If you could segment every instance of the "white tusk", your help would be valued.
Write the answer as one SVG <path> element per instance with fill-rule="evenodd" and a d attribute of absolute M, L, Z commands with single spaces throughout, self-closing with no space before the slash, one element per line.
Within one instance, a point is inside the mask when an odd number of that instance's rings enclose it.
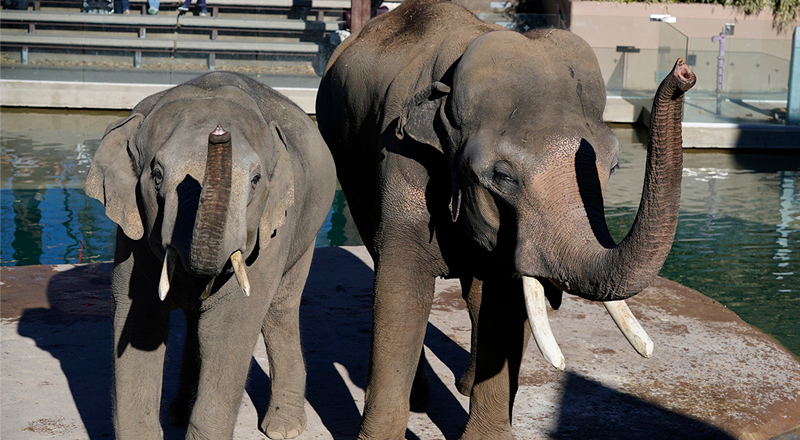
<path fill-rule="evenodd" d="M 618 301 L 605 301 L 603 303 L 608 312 L 622 333 L 637 352 L 642 356 L 646 358 L 651 358 L 653 351 L 653 343 L 633 314 L 627 305 L 622 299 Z"/>
<path fill-rule="evenodd" d="M 170 288 L 171 279 L 173 275 L 177 256 L 175 252 L 171 248 L 167 248 L 166 254 L 164 259 L 158 291 L 161 301 L 164 301 Z"/>
<path fill-rule="evenodd" d="M 250 284 L 246 274 L 245 265 L 243 261 L 241 251 L 237 251 L 232 254 L 230 258 L 234 271 L 240 285 L 246 296 L 250 297 Z"/>
<path fill-rule="evenodd" d="M 565 360 L 551 330 L 545 307 L 545 301 L 544 288 L 539 281 L 531 277 L 523 277 L 523 289 L 528 317 L 528 321 L 532 331 L 534 339 L 540 351 L 546 360 L 559 370 L 565 370 Z"/>
<path fill-rule="evenodd" d="M 202 293 L 200 297 L 201 301 L 206 299 L 210 296 L 211 290 L 215 281 L 215 277 L 212 277 L 205 289 Z"/>

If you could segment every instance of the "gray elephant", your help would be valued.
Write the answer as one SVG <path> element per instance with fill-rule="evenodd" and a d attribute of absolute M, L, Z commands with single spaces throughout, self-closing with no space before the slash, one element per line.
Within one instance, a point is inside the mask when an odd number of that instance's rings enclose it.
<path fill-rule="evenodd" d="M 159 414 L 163 367 L 171 311 L 182 307 L 187 321 L 187 339 L 183 352 L 178 393 L 169 408 L 169 422 L 188 425 L 186 438 L 231 439 L 258 334 L 263 333 L 269 358 L 272 385 L 270 403 L 261 428 L 271 438 L 292 438 L 302 433 L 306 423 L 304 411 L 305 371 L 299 335 L 299 305 L 312 257 L 317 232 L 328 214 L 335 191 L 335 170 L 332 158 L 312 120 L 287 98 L 252 79 L 234 73 L 210 73 L 141 101 L 128 116 L 108 126 L 86 178 L 86 194 L 104 203 L 107 216 L 118 225 L 112 287 L 114 302 L 113 336 L 114 344 L 113 403 L 114 428 L 118 439 L 161 439 Z"/>
<path fill-rule="evenodd" d="M 460 6 L 443 0 L 409 0 L 393 11 L 372 20 L 346 40 L 333 54 L 322 80 L 317 99 L 318 125 L 336 161 L 337 173 L 355 222 L 375 262 L 373 328 L 365 407 L 358 438 L 364 439 L 403 439 L 410 407 L 425 402 L 427 395 L 422 346 L 437 277 L 460 278 L 472 323 L 471 361 L 458 389 L 470 397 L 470 413 L 463 439 L 512 439 L 511 416 L 521 359 L 531 332 L 545 359 L 562 370 L 565 362 L 546 320 L 546 299 L 557 309 L 563 291 L 603 303 L 633 346 L 644 356 L 652 354 L 652 343 L 622 300 L 643 290 L 658 272 L 669 252 L 677 223 L 682 170 L 681 109 L 683 93 L 695 83 L 693 72 L 680 60 L 658 90 L 653 109 L 644 192 L 634 225 L 619 245 L 609 235 L 603 210 L 603 193 L 611 173 L 617 166 L 618 143 L 602 119 L 607 96 L 596 56 L 586 42 L 569 32 L 552 29 L 534 31 L 524 35 L 485 23 Z"/>

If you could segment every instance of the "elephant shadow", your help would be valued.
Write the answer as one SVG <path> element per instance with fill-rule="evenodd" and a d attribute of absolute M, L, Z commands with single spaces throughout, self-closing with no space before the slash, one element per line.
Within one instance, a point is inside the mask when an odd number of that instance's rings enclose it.
<path fill-rule="evenodd" d="M 26 308 L 21 314 L 18 329 L 20 335 L 32 339 L 38 348 L 49 353 L 60 362 L 60 367 L 67 379 L 71 394 L 90 439 L 96 439 L 113 437 L 110 388 L 112 371 L 111 304 L 110 281 L 113 264 L 109 263 L 76 266 L 70 270 L 54 274 L 47 284 L 47 299 L 49 307 Z"/>
<path fill-rule="evenodd" d="M 559 408 L 558 422 L 555 430 L 548 434 L 551 439 L 565 439 L 606 440 L 610 439 L 627 440 L 666 440 L 679 438 L 689 440 L 735 440 L 732 436 L 717 428 L 706 423 L 677 413 L 608 387 L 596 381 L 573 372 L 566 372 L 563 381 L 563 393 Z"/>
<path fill-rule="evenodd" d="M 111 388 L 113 365 L 111 277 L 113 263 L 97 263 L 78 266 L 66 271 L 54 274 L 48 283 L 46 292 L 48 307 L 27 308 L 21 313 L 18 330 L 20 335 L 34 340 L 38 348 L 51 354 L 59 362 L 89 439 L 114 438 L 111 409 Z M 171 314 L 170 327 L 170 338 L 167 350 L 162 397 L 162 414 L 166 415 L 166 409 L 177 390 L 181 351 L 186 333 L 185 320 L 181 311 L 176 311 Z M 185 438 L 185 428 L 170 425 L 163 416 L 162 426 L 165 439 Z"/>

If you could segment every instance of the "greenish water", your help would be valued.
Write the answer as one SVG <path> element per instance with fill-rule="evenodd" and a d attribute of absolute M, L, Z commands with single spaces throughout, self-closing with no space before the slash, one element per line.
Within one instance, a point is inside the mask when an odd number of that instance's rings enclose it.
<path fill-rule="evenodd" d="M 796 355 L 800 356 L 800 167 L 800 156 L 757 154 L 698 153 L 686 152 L 680 218 L 676 239 L 661 275 L 695 289 L 721 302 L 749 323 L 773 336 Z M 0 209 L 1 230 L 0 253 L 3 265 L 53 264 L 113 260 L 115 225 L 104 216 L 102 204 L 83 194 L 83 181 L 106 125 L 125 114 L 93 112 L 25 112 L 3 109 L 0 113 Z M 633 220 L 641 191 L 645 156 L 642 132 L 629 128 L 614 128 L 621 144 L 620 169 L 612 176 L 606 195 L 606 208 L 609 226 L 617 239 L 623 237 Z M 339 190 L 324 225 L 317 236 L 317 246 L 329 246 L 361 244 L 343 195 Z"/>

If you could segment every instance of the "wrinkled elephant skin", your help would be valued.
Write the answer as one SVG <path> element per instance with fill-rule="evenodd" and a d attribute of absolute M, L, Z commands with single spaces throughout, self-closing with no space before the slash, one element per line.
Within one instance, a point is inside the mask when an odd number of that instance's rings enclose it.
<path fill-rule="evenodd" d="M 463 439 L 512 439 L 510 422 L 521 357 L 531 333 L 548 362 L 561 369 L 565 362 L 546 320 L 545 301 L 558 308 L 563 291 L 603 303 L 637 352 L 648 358 L 653 351 L 652 342 L 622 301 L 644 289 L 659 271 L 671 247 L 677 221 L 682 169 L 680 120 L 683 93 L 694 84 L 694 76 L 681 59 L 659 89 L 654 104 L 643 194 L 637 216 L 628 235 L 618 244 L 610 237 L 604 217 L 603 194 L 611 173 L 617 165 L 618 143 L 602 119 L 607 96 L 597 60 L 588 44 L 570 32 L 548 29 L 521 34 L 482 22 L 464 8 L 443 0 L 409 0 L 393 11 L 373 19 L 336 49 L 323 76 L 317 99 L 317 117 L 321 131 L 336 161 L 337 173 L 356 224 L 375 262 L 372 342 L 365 404 L 359 439 L 399 439 L 404 437 L 410 407 L 425 402 L 422 344 L 437 277 L 460 278 L 472 321 L 471 362 L 458 388 L 470 397 L 470 414 Z"/>
<path fill-rule="evenodd" d="M 170 423 L 188 425 L 186 438 L 231 439 L 258 334 L 263 333 L 270 361 L 271 400 L 261 428 L 270 438 L 292 438 L 302 433 L 306 423 L 304 411 L 305 372 L 299 336 L 299 307 L 318 231 L 330 209 L 336 182 L 332 158 L 312 120 L 288 99 L 252 79 L 234 73 L 210 73 L 141 101 L 129 116 L 108 126 L 87 176 L 86 193 L 104 203 L 108 217 L 119 225 L 112 283 L 114 302 L 114 340 L 113 411 L 116 439 L 161 439 L 159 414 L 163 366 L 168 334 L 170 312 L 180 307 L 186 315 L 187 329 L 178 393 L 169 407 Z"/>

